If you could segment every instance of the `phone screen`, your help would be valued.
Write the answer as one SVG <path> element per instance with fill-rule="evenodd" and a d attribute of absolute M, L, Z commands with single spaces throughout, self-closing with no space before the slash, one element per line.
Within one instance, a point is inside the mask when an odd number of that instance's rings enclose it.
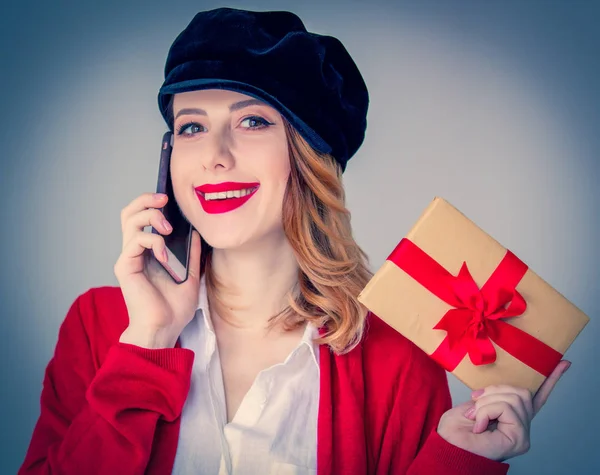
<path fill-rule="evenodd" d="M 167 235 L 162 235 L 165 241 L 169 258 L 167 264 L 158 261 L 172 277 L 175 282 L 181 283 L 187 279 L 189 260 L 189 253 L 191 242 L 192 225 L 188 222 L 179 208 L 174 195 L 170 171 L 170 160 L 172 148 L 172 132 L 168 132 L 164 134 L 161 147 L 161 152 L 158 181 L 156 191 L 160 193 L 165 193 L 168 197 L 167 203 L 161 210 L 167 220 L 173 228 L 172 232 Z M 152 233 L 161 234 L 153 228 Z"/>

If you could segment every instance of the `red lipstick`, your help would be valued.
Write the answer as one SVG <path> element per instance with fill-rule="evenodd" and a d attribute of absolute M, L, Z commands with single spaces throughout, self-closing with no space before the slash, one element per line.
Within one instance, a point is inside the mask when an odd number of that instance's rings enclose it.
<path fill-rule="evenodd" d="M 195 188 L 196 194 L 204 211 L 210 214 L 216 214 L 228 212 L 238 208 L 247 202 L 254 194 L 258 189 L 259 183 L 224 182 L 217 184 L 206 184 Z M 222 195 L 218 197 L 213 194 L 219 193 L 236 192 L 241 192 L 245 190 L 245 196 L 234 196 L 226 197 Z M 205 197 L 208 193 L 209 198 Z"/>

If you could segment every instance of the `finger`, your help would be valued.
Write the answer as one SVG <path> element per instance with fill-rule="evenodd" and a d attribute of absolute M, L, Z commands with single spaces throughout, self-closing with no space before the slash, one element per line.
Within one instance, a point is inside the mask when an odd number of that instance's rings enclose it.
<path fill-rule="evenodd" d="M 550 375 L 539 388 L 533 400 L 533 405 L 534 415 L 536 415 L 544 405 L 557 383 L 564 373 L 568 370 L 571 365 L 571 362 L 563 359 L 556 367 Z"/>
<path fill-rule="evenodd" d="M 482 390 L 472 392 L 472 399 L 475 401 L 482 397 L 497 394 L 515 394 L 520 397 L 527 411 L 528 417 L 531 420 L 535 414 L 533 407 L 533 397 L 531 391 L 525 388 L 509 385 L 500 384 L 498 385 L 492 385 L 488 386 Z"/>
<path fill-rule="evenodd" d="M 515 394 L 519 396 L 524 402 L 527 407 L 532 407 L 533 396 L 530 390 L 526 388 L 515 386 L 503 384 L 496 385 L 491 385 L 481 390 L 477 391 L 473 391 L 472 395 L 472 399 L 475 401 L 481 397 L 496 394 Z"/>
<path fill-rule="evenodd" d="M 478 398 L 475 402 L 474 410 L 467 417 L 470 419 L 475 419 L 477 414 L 481 407 L 491 404 L 503 402 L 508 403 L 516 412 L 523 423 L 528 425 L 533 417 L 533 410 L 531 398 L 524 400 L 519 394 L 512 392 L 513 393 L 495 394 L 486 395 Z"/>
<path fill-rule="evenodd" d="M 523 400 L 532 399 L 532 394 L 528 389 L 516 386 L 501 384 L 497 385 L 491 385 L 481 390 L 473 391 L 472 396 L 473 400 L 476 400 L 480 397 L 486 395 L 499 394 L 514 393 L 520 396 Z"/>
<path fill-rule="evenodd" d="M 143 254 L 146 249 L 151 249 L 157 259 L 163 262 L 167 261 L 165 241 L 163 237 L 156 234 L 139 231 L 129 242 L 124 248 L 115 265 L 114 270 L 117 277 L 143 271 L 144 267 L 144 261 Z"/>
<path fill-rule="evenodd" d="M 501 434 L 509 440 L 511 445 L 511 450 L 515 455 L 524 453 L 529 450 L 529 427 L 522 424 L 517 414 L 509 404 L 502 402 L 497 402 L 485 406 L 481 408 L 478 414 L 472 430 L 474 434 L 482 433 L 488 430 L 489 423 L 497 420 L 497 429 L 494 429 L 494 433 Z"/>
<path fill-rule="evenodd" d="M 138 232 L 142 231 L 147 226 L 151 226 L 162 234 L 168 234 L 172 232 L 172 226 L 165 218 L 163 213 L 158 209 L 149 208 L 151 209 L 145 209 L 131 216 L 124 226 L 123 231 L 123 250 L 129 242 Z"/>
<path fill-rule="evenodd" d="M 189 261 L 188 276 L 188 280 L 192 279 L 196 284 L 199 280 L 200 276 L 201 248 L 201 239 L 199 234 L 197 230 L 192 229 L 192 235 L 191 240 Z"/>
<path fill-rule="evenodd" d="M 463 410 L 463 412 L 467 411 L 475 406 L 475 405 L 474 401 L 466 401 L 462 403 L 455 406 L 457 408 L 459 408 Z"/>
<path fill-rule="evenodd" d="M 123 233 L 125 230 L 126 224 L 133 215 L 148 208 L 160 208 L 164 207 L 168 200 L 167 195 L 154 193 L 144 193 L 133 200 L 125 207 L 121 210 L 121 226 Z"/>
<path fill-rule="evenodd" d="M 497 420 L 499 426 L 500 424 L 517 429 L 524 426 L 519 416 L 510 404 L 501 400 L 500 402 L 494 402 L 481 407 L 477 411 L 473 428 L 473 433 L 481 433 L 487 430 L 489 424 L 493 421 Z"/>

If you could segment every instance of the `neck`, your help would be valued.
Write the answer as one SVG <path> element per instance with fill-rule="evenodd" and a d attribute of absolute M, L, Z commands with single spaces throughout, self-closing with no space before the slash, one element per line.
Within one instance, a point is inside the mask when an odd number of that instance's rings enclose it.
<path fill-rule="evenodd" d="M 265 240 L 260 243 L 235 249 L 213 249 L 211 268 L 214 276 L 221 285 L 218 290 L 218 300 L 210 303 L 216 318 L 215 325 L 230 325 L 239 329 L 263 331 L 267 328 L 269 319 L 283 310 L 288 304 L 287 296 L 298 282 L 298 265 L 292 249 L 287 239 L 283 235 L 276 239 Z"/>

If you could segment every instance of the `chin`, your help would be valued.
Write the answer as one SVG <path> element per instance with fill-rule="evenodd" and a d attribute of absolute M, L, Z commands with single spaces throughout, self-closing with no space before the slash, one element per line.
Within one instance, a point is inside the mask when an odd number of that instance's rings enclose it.
<path fill-rule="evenodd" d="M 232 234 L 227 235 L 220 233 L 207 233 L 207 235 L 201 235 L 207 243 L 209 245 L 214 249 L 225 250 L 235 249 L 239 249 L 243 247 L 252 241 L 245 237 L 230 235 Z"/>
<path fill-rule="evenodd" d="M 208 245 L 215 249 L 234 249 L 243 247 L 252 242 L 260 239 L 256 234 L 256 230 L 248 229 L 248 226 L 229 226 L 222 222 L 220 226 L 210 222 L 208 223 L 204 222 L 203 225 L 196 228 Z"/>
<path fill-rule="evenodd" d="M 214 249 L 224 250 L 243 249 L 249 249 L 254 248 L 258 245 L 266 244 L 272 248 L 276 246 L 275 241 L 285 239 L 283 229 L 269 230 L 262 232 L 256 232 L 256 229 L 251 232 L 247 229 L 237 229 L 234 231 L 228 231 L 224 229 L 218 230 L 214 229 L 208 229 L 205 233 L 200 232 L 205 241 Z"/>

